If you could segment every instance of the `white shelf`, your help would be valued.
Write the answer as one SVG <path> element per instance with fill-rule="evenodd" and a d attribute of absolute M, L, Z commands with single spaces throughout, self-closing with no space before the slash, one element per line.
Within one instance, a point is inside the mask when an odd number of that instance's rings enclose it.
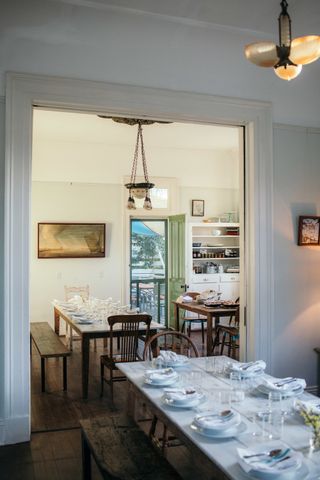
<path fill-rule="evenodd" d="M 205 246 L 197 247 L 193 247 L 192 246 L 193 250 L 210 249 L 238 249 L 241 247 L 238 245 L 233 246 L 225 245 L 222 245 L 218 246 Z"/>
<path fill-rule="evenodd" d="M 192 238 L 239 238 L 239 235 L 192 235 Z"/>
<path fill-rule="evenodd" d="M 215 260 L 219 260 L 217 261 L 224 260 L 239 260 L 240 257 L 213 257 L 211 258 L 194 258 L 191 260 L 196 261 L 206 261 L 211 260 L 209 261 Z"/>

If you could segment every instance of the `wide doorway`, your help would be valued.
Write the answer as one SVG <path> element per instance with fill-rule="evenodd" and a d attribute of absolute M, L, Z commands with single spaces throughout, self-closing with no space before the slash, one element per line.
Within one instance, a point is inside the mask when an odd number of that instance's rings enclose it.
<path fill-rule="evenodd" d="M 149 313 L 156 322 L 167 325 L 167 306 L 168 300 L 167 293 L 168 287 L 167 283 L 168 277 L 167 270 L 168 266 L 167 257 L 168 246 L 167 241 L 167 220 L 163 219 L 131 219 L 130 224 L 130 302 L 131 308 L 135 308 L 139 311 Z"/>

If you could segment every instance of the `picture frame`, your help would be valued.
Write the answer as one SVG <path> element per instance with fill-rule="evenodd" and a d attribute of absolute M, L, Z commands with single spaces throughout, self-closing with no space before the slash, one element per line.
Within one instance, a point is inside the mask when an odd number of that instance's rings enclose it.
<path fill-rule="evenodd" d="M 67 258 L 98 258 L 105 257 L 105 223 L 38 223 L 38 259 Z"/>
<path fill-rule="evenodd" d="M 320 216 L 299 216 L 298 233 L 298 246 L 305 246 L 320 245 Z"/>
<path fill-rule="evenodd" d="M 192 199 L 192 216 L 204 216 L 204 200 L 198 200 L 194 199 L 193 201 Z"/>

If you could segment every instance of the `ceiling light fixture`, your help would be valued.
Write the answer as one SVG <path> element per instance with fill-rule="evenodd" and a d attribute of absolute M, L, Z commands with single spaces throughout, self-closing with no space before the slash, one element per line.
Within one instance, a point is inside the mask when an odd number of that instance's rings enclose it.
<path fill-rule="evenodd" d="M 245 55 L 248 60 L 257 65 L 263 67 L 273 67 L 276 75 L 282 79 L 289 80 L 296 78 L 300 73 L 302 69 L 302 65 L 308 64 L 317 60 L 320 56 L 320 36 L 316 35 L 310 35 L 297 38 L 292 40 L 291 33 L 291 20 L 287 11 L 288 3 L 286 0 L 282 0 L 280 3 L 282 9 L 278 19 L 279 29 L 279 45 L 269 41 L 259 42 L 250 44 L 245 47 Z"/>
<path fill-rule="evenodd" d="M 152 205 L 151 200 L 149 194 L 149 190 L 153 188 L 155 185 L 149 181 L 145 153 L 142 129 L 143 120 L 136 120 L 138 127 L 136 143 L 134 153 L 130 182 L 124 185 L 129 189 L 129 196 L 127 204 L 127 209 L 136 209 L 134 198 L 140 199 L 145 197 L 144 203 L 143 207 L 148 210 L 152 209 Z M 144 182 L 137 182 L 136 178 L 137 168 L 139 153 L 139 148 L 140 146 L 141 153 L 143 172 L 144 178 Z"/>

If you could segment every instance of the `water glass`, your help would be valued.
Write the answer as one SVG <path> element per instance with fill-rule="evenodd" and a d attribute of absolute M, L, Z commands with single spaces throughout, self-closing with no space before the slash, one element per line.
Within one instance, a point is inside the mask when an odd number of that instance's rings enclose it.
<path fill-rule="evenodd" d="M 229 376 L 230 382 L 230 384 L 233 390 L 241 390 L 242 388 L 242 377 L 241 372 L 231 372 Z"/>
<path fill-rule="evenodd" d="M 283 397 L 281 392 L 277 391 L 270 391 L 268 395 L 268 403 L 269 411 L 272 412 L 282 412 L 282 401 Z"/>
<path fill-rule="evenodd" d="M 215 367 L 216 357 L 206 357 L 205 360 L 205 369 L 207 373 L 215 373 Z"/>

